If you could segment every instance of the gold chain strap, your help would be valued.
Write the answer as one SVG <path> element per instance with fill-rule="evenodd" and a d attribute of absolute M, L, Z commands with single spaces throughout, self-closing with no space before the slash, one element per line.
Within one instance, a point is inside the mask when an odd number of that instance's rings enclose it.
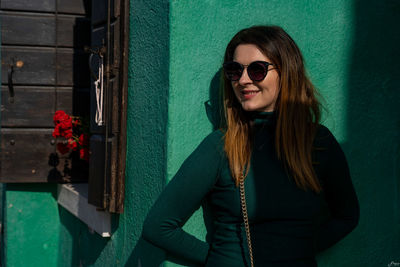
<path fill-rule="evenodd" d="M 251 267 L 254 267 L 254 262 L 252 248 L 250 234 L 250 230 L 249 226 L 247 208 L 245 195 L 244 182 L 244 175 L 241 176 L 240 185 L 240 194 L 242 213 L 245 226 L 246 235 L 248 246 L 250 258 L 250 261 Z"/>

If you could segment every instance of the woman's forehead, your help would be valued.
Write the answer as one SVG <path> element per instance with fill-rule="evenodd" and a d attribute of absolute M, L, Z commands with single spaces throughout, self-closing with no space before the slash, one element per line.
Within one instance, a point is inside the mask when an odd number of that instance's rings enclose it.
<path fill-rule="evenodd" d="M 233 56 L 233 60 L 242 64 L 246 64 L 250 63 L 254 61 L 267 61 L 269 62 L 270 60 L 256 45 L 252 44 L 242 44 L 237 46 L 234 52 Z"/>

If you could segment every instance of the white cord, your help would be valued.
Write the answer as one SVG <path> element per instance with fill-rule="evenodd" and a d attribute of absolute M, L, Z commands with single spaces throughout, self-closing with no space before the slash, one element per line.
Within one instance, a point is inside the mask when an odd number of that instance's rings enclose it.
<path fill-rule="evenodd" d="M 99 54 L 99 63 L 98 80 L 94 81 L 94 83 L 96 91 L 96 98 L 97 106 L 95 118 L 95 122 L 96 122 L 98 126 L 100 126 L 104 125 L 103 116 L 103 101 L 104 81 L 104 73 L 103 56 Z"/>

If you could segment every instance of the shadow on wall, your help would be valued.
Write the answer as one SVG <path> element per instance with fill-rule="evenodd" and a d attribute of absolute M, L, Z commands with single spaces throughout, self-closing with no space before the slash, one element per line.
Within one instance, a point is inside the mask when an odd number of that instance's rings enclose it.
<path fill-rule="evenodd" d="M 164 261 L 168 261 L 185 266 L 191 266 L 195 267 L 195 265 L 178 258 L 172 256 L 165 253 L 165 251 L 152 244 L 148 242 L 144 239 L 140 238 L 127 262 L 126 261 L 125 267 L 153 267 L 160 266 Z"/>
<path fill-rule="evenodd" d="M 148 242 L 142 238 L 140 238 L 124 267 L 136 267 L 155 266 L 159 266 L 166 259 L 166 255 L 164 251 Z"/>
<path fill-rule="evenodd" d="M 185 266 L 192 266 L 191 264 L 182 260 L 169 255 L 163 250 L 152 244 L 142 238 L 140 238 L 129 258 L 125 265 L 127 267 L 137 267 L 156 266 L 160 266 L 165 260 Z M 210 96 L 210 100 L 205 103 L 205 108 L 207 112 L 207 115 L 210 121 L 213 125 L 215 130 L 218 128 L 221 122 L 222 115 L 221 110 L 221 105 L 219 92 L 220 80 L 220 72 L 218 71 L 214 76 L 210 84 L 209 92 Z M 209 214 L 203 214 L 205 222 L 207 229 L 207 239 L 209 238 L 212 231 L 212 227 Z"/>
<path fill-rule="evenodd" d="M 87 225 L 82 222 L 67 210 L 60 206 L 58 206 L 61 225 L 59 247 L 59 255 L 58 261 L 60 266 L 90 266 L 95 264 L 101 253 L 111 238 L 102 238 L 98 233 L 89 233 Z"/>
<path fill-rule="evenodd" d="M 205 103 L 206 113 L 207 111 L 207 116 L 212 125 L 214 130 L 215 130 L 225 125 L 223 106 L 222 91 L 221 93 L 220 89 L 222 85 L 221 77 L 222 69 L 219 69 L 215 74 L 212 79 L 210 83 L 209 92 L 209 100 Z"/>
<path fill-rule="evenodd" d="M 347 103 L 343 103 L 347 107 L 346 143 L 342 145 L 348 158 L 353 180 L 360 202 L 361 216 L 359 225 L 348 240 L 346 266 L 385 266 L 392 261 L 398 261 L 400 248 L 399 223 L 400 204 L 399 169 L 395 164 L 399 162 L 400 142 L 400 55 L 398 47 L 400 42 L 400 29 L 398 22 L 400 11 L 400 2 L 395 0 L 371 1 L 363 1 L 357 0 L 354 7 L 355 12 L 354 16 L 355 26 L 353 52 L 350 64 L 347 86 L 348 90 Z M 321 266 L 335 266 L 340 265 L 338 257 L 321 258 Z M 366 245 L 360 247 L 360 242 Z"/>

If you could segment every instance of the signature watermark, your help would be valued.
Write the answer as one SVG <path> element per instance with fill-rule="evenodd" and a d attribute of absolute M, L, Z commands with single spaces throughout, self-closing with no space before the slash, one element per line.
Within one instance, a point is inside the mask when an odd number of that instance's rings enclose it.
<path fill-rule="evenodd" d="M 388 265 L 388 267 L 391 267 L 400 266 L 400 262 L 391 261 Z"/>

